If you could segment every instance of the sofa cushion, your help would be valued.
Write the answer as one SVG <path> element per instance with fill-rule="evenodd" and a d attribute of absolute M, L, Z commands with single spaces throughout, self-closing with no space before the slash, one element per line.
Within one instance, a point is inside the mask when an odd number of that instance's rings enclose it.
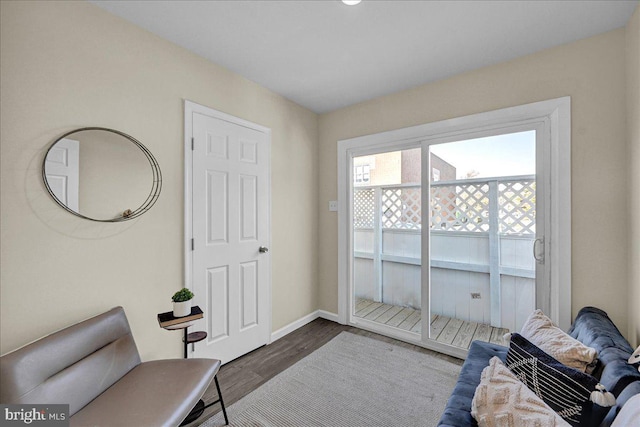
<path fill-rule="evenodd" d="M 110 426 L 177 426 L 183 421 L 204 393 L 220 367 L 220 361 L 212 359 L 169 359 L 141 363 L 120 380 L 70 418 L 70 426 L 96 426 L 96 420 L 108 420 Z"/>
<path fill-rule="evenodd" d="M 610 427 L 618 415 L 621 411 L 627 404 L 632 405 L 638 401 L 637 397 L 633 403 L 628 401 L 635 396 L 640 395 L 640 381 L 636 381 L 627 385 L 619 394 L 616 399 L 616 405 L 612 407 L 599 427 Z"/>
<path fill-rule="evenodd" d="M 445 427 L 457 427 L 478 426 L 476 421 L 470 414 L 473 397 L 476 389 L 480 381 L 482 370 L 488 365 L 491 358 L 497 356 L 500 360 L 505 361 L 508 349 L 502 346 L 479 341 L 473 341 L 470 347 L 468 355 L 463 365 L 457 382 L 438 425 Z"/>
<path fill-rule="evenodd" d="M 598 351 L 599 362 L 594 374 L 607 389 L 617 397 L 626 386 L 635 381 L 640 381 L 640 373 L 637 368 L 627 363 L 628 359 L 633 352 L 632 348 L 605 312 L 595 307 L 584 307 L 579 312 L 572 326 L 569 330 L 570 335 Z"/>
<path fill-rule="evenodd" d="M 592 364 L 596 358 L 598 352 L 593 348 L 589 347 L 567 334 L 559 328 L 554 325 L 550 318 L 545 315 L 541 310 L 537 309 L 531 313 L 522 327 L 520 334 L 541 349 L 552 356 L 557 360 L 565 365 L 579 370 L 585 372 L 588 366 Z"/>
<path fill-rule="evenodd" d="M 636 394 L 636 395 L 629 399 L 629 403 L 622 409 L 612 424 L 612 427 L 621 427 L 636 426 L 640 424 L 640 394 Z"/>
<path fill-rule="evenodd" d="M 472 416 L 477 420 L 479 427 L 491 427 L 495 426 L 508 427 L 518 427 L 528 425 L 536 426 L 555 427 L 559 426 L 568 427 L 568 423 L 547 405 L 512 373 L 497 357 L 493 357 L 487 367 L 482 371 L 480 383 L 477 388 L 472 403 Z"/>
<path fill-rule="evenodd" d="M 548 405 L 569 423 L 574 426 L 598 426 L 609 410 L 594 403 L 590 400 L 592 392 L 596 391 L 597 381 L 594 377 L 564 365 L 518 334 L 512 334 L 506 363 L 508 368 L 525 384 Z"/>
<path fill-rule="evenodd" d="M 594 307 L 584 307 L 579 311 L 574 322 L 567 333 L 586 345 L 595 349 L 599 353 L 606 348 L 615 347 L 631 354 L 633 350 L 630 345 L 617 328 L 608 316 L 606 312 Z"/>

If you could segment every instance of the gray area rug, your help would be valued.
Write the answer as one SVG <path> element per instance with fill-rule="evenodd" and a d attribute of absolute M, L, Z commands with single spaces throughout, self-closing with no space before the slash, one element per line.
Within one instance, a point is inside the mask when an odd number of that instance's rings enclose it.
<path fill-rule="evenodd" d="M 331 341 L 240 400 L 227 409 L 231 426 L 295 427 L 330 426 L 334 427 L 405 426 L 436 426 L 460 371 L 460 366 L 439 358 L 384 342 L 346 332 L 343 332 Z M 224 418 L 220 412 L 201 425 L 211 427 L 224 425 Z"/>

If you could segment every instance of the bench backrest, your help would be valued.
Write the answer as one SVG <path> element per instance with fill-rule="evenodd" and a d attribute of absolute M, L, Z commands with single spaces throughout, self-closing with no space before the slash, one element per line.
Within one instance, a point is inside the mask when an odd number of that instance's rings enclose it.
<path fill-rule="evenodd" d="M 5 355 L 0 358 L 0 402 L 6 404 L 50 404 L 61 403 L 70 405 L 70 416 L 81 409 L 140 363 L 140 359 L 123 307 L 117 307 L 107 312 L 61 330 Z"/>

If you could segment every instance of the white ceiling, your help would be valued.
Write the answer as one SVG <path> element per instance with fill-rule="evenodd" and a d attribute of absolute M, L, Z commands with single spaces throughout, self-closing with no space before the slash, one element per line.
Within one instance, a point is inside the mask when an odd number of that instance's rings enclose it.
<path fill-rule="evenodd" d="M 638 5 L 638 1 L 384 1 L 363 0 L 359 6 L 346 6 L 337 0 L 306 1 L 137 1 L 89 0 L 102 8 L 233 71 L 319 114 L 471 70 L 497 63 L 624 26 Z"/>

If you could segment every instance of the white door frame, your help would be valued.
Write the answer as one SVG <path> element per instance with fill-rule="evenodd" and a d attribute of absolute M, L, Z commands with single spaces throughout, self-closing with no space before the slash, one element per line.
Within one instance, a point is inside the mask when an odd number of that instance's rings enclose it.
<path fill-rule="evenodd" d="M 192 241 L 193 235 L 192 212 L 193 202 L 192 198 L 193 188 L 192 168 L 193 162 L 193 152 L 192 148 L 193 134 L 193 127 L 192 118 L 194 113 L 199 113 L 265 133 L 269 147 L 271 143 L 271 129 L 205 106 L 185 99 L 184 104 L 184 168 L 185 172 L 184 179 L 184 287 L 193 289 L 192 273 L 193 265 L 193 258 Z M 272 277 L 270 273 L 267 282 L 264 286 L 266 287 L 269 311 L 268 322 L 269 337 L 267 343 L 271 343 L 272 320 Z M 268 177 L 267 188 L 269 192 L 268 221 L 268 229 L 272 230 L 271 213 L 271 165 L 268 161 Z M 267 247 L 272 248 L 270 231 Z M 271 273 L 271 257 L 268 257 L 269 271 Z M 191 346 L 188 353 L 191 354 Z"/>
<path fill-rule="evenodd" d="M 338 141 L 338 321 L 344 324 L 349 322 L 351 264 L 349 258 L 352 251 L 352 226 L 350 200 L 353 186 L 351 176 L 353 154 L 363 155 L 368 152 L 396 150 L 415 146 L 426 140 L 436 140 L 440 142 L 462 139 L 466 134 L 473 133 L 475 137 L 483 131 L 488 135 L 499 133 L 500 128 L 511 128 L 521 125 L 538 124 L 550 136 L 549 153 L 543 153 L 550 163 L 545 166 L 549 169 L 550 182 L 545 185 L 550 191 L 546 198 L 550 205 L 547 209 L 550 218 L 545 218 L 546 226 L 545 256 L 550 267 L 548 272 L 551 288 L 549 316 L 563 329 L 569 329 L 571 318 L 571 163 L 571 137 L 570 96 L 425 124 L 386 132 Z M 423 340 L 422 345 L 442 351 L 436 343 Z M 548 246 L 553 241 L 554 251 L 550 253 Z M 427 244 L 423 239 L 423 254 Z"/>

